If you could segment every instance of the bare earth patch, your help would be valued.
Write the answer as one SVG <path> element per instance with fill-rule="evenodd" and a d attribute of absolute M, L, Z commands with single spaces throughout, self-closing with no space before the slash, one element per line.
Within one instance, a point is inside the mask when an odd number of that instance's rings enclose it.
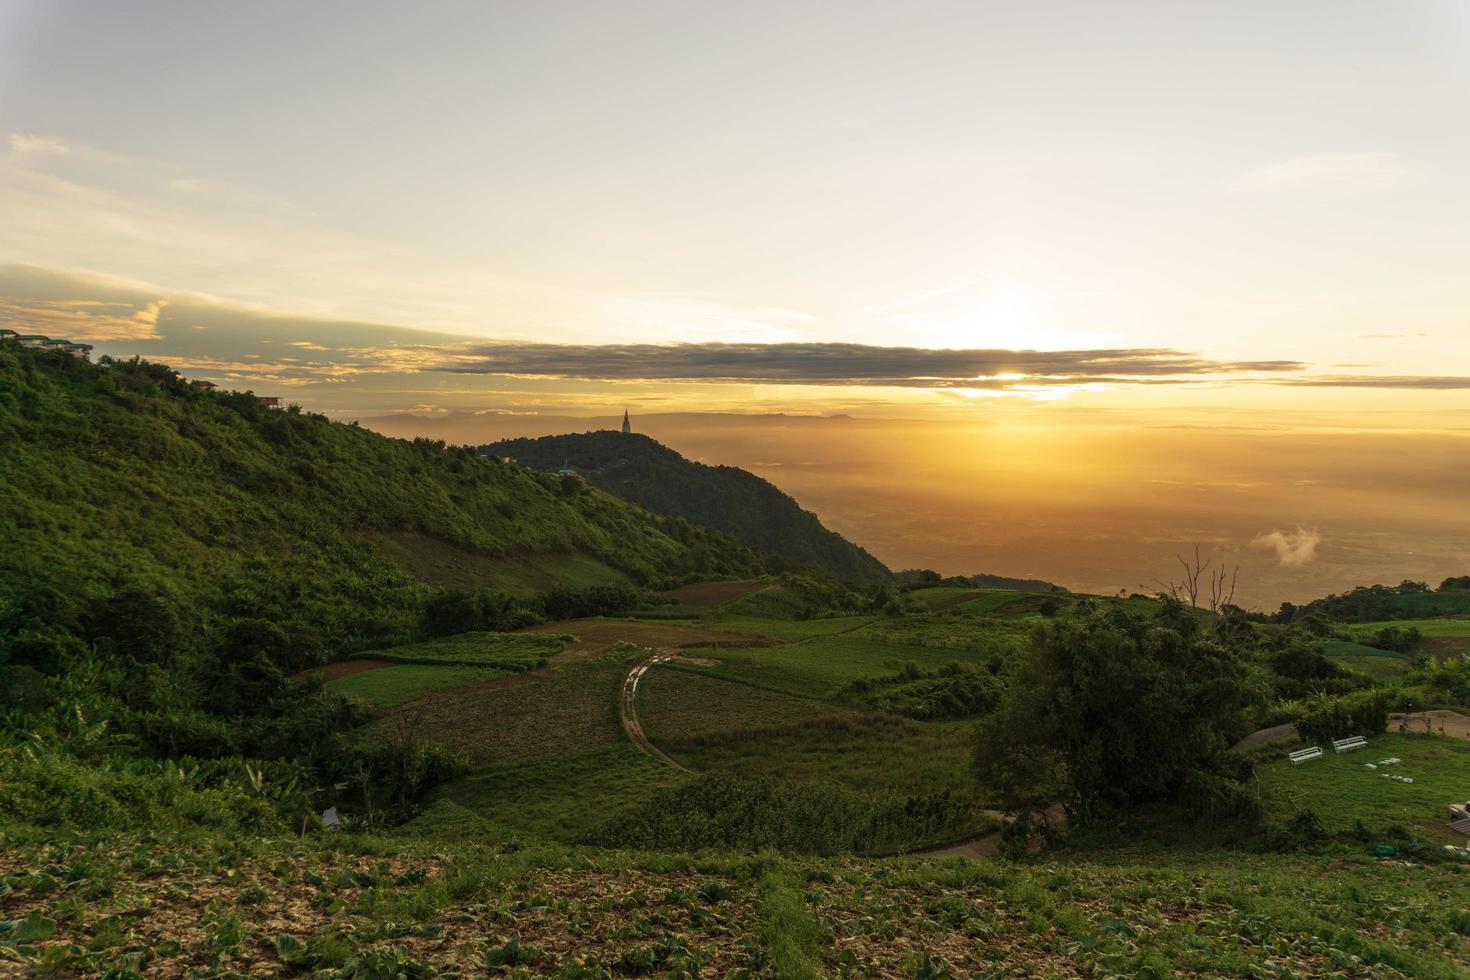
<path fill-rule="evenodd" d="M 397 665 L 393 661 L 374 659 L 355 659 L 331 663 L 299 672 L 293 679 L 303 679 L 307 677 L 319 677 L 323 682 L 327 682 L 356 674 Z"/>
<path fill-rule="evenodd" d="M 683 605 L 705 608 L 714 608 L 734 600 L 769 587 L 766 583 L 748 581 L 737 581 L 702 583 L 660 593 L 663 596 L 675 599 Z"/>

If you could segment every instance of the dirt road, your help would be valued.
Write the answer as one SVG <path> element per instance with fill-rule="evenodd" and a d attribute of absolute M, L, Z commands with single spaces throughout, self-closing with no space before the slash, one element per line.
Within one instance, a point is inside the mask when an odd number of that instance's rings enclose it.
<path fill-rule="evenodd" d="M 639 684 L 648 670 L 659 663 L 676 658 L 677 654 L 673 651 L 657 652 L 650 658 L 634 667 L 626 677 L 621 691 L 619 708 L 622 727 L 634 745 L 645 754 L 686 773 L 691 771 L 668 756 L 651 743 L 644 732 L 638 719 L 636 701 Z"/>

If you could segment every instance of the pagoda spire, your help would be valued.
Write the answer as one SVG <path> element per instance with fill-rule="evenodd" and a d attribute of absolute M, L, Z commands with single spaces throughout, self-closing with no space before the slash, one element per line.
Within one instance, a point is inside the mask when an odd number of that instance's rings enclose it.
<path fill-rule="evenodd" d="M 625 409 L 621 430 L 623 434 L 631 434 L 631 424 L 628 411 Z"/>

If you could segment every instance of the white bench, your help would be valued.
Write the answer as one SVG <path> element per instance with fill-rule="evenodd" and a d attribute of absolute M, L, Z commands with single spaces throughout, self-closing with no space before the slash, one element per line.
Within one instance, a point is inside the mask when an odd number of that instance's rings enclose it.
<path fill-rule="evenodd" d="M 1323 757 L 1323 750 L 1317 746 L 1313 746 L 1289 753 L 1289 758 L 1293 765 Z"/>
<path fill-rule="evenodd" d="M 1366 739 L 1362 736 L 1352 736 L 1340 739 L 1335 739 L 1331 742 L 1336 753 L 1341 753 L 1358 749 L 1365 748 L 1367 744 Z"/>

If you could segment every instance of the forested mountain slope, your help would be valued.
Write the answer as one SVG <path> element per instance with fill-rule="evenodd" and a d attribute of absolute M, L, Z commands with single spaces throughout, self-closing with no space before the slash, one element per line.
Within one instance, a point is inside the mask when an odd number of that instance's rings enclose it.
<path fill-rule="evenodd" d="M 747 545 L 785 555 L 800 564 L 849 581 L 886 582 L 891 572 L 871 554 L 822 525 L 818 517 L 771 483 L 741 468 L 695 463 L 647 436 L 607 430 L 574 434 L 506 440 L 481 447 L 481 453 L 510 457 L 534 469 L 553 471 L 568 464 L 595 485 L 657 513 L 672 515 L 731 534 Z"/>
<path fill-rule="evenodd" d="M 367 646 L 413 636 L 437 593 L 382 543 L 407 540 L 433 545 L 435 560 L 464 559 L 468 586 L 496 586 L 495 570 L 539 567 L 577 569 L 579 586 L 620 583 L 663 587 L 688 580 L 763 571 L 762 560 L 729 537 L 642 510 L 615 497 L 428 440 L 403 441 L 299 411 L 264 408 L 251 395 L 198 389 L 165 367 L 144 362 L 92 364 L 60 354 L 0 346 L 0 635 L 60 631 L 92 641 L 118 618 L 107 603 L 159 602 L 189 637 L 239 619 L 270 621 L 309 646 Z"/>

